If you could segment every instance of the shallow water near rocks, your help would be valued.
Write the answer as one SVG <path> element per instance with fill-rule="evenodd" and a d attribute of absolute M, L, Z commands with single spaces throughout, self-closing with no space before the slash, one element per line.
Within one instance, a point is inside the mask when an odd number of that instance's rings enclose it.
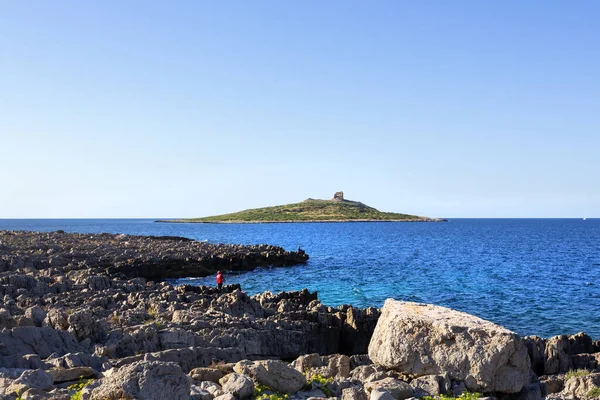
<path fill-rule="evenodd" d="M 271 244 L 295 251 L 299 244 L 311 257 L 307 265 L 273 269 L 265 268 L 237 275 L 226 275 L 227 283 L 240 283 L 243 289 L 250 294 L 266 291 L 300 290 L 305 287 L 312 291 L 318 291 L 320 300 L 327 305 L 351 304 L 359 307 L 380 306 L 388 298 L 431 303 L 470 313 L 502 325 L 523 335 L 534 334 L 545 337 L 584 331 L 596 338 L 600 338 L 600 219 L 457 219 L 444 223 L 316 223 L 294 224 L 168 224 L 139 219 L 129 220 L 120 219 L 0 220 L 0 229 L 97 233 L 103 232 L 145 235 L 172 235 L 218 243 Z M 214 285 L 214 277 L 196 279 L 179 279 L 172 282 L 202 285 Z"/>

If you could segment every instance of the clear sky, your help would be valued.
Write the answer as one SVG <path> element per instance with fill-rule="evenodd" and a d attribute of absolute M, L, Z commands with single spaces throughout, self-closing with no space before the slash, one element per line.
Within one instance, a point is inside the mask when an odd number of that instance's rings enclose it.
<path fill-rule="evenodd" d="M 444 217 L 600 217 L 600 1 L 319 1 L 121 1 L 34 1 L 0 0 L 0 218 L 85 217 L 195 217 L 316 198 L 330 198 L 336 190 L 381 210 Z"/>

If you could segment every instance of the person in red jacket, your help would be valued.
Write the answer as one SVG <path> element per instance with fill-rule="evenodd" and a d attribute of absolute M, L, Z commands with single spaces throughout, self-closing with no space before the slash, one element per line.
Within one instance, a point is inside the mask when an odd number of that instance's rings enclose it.
<path fill-rule="evenodd" d="M 218 286 L 219 292 L 221 292 L 223 284 L 225 281 L 223 274 L 222 275 L 221 271 L 218 271 L 217 274 L 216 278 L 216 282 Z"/>

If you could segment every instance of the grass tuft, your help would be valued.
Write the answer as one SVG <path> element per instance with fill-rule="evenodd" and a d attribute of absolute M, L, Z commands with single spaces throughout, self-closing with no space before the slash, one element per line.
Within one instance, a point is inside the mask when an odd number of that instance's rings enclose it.
<path fill-rule="evenodd" d="M 573 377 L 577 377 L 586 376 L 590 374 L 590 371 L 589 371 L 585 369 L 578 369 L 576 370 L 570 370 L 566 373 L 565 378 L 565 380 L 567 380 Z"/>
<path fill-rule="evenodd" d="M 600 397 L 600 387 L 597 387 L 597 386 L 593 388 L 587 393 L 587 397 L 594 398 Z"/>

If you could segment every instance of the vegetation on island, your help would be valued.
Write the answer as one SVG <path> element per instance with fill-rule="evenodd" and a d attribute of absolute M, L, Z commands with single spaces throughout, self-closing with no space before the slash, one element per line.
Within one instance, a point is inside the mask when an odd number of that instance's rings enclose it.
<path fill-rule="evenodd" d="M 343 194 L 338 194 L 331 200 L 308 199 L 298 203 L 252 209 L 221 215 L 170 221 L 168 222 L 203 222 L 207 223 L 234 222 L 295 222 L 328 221 L 440 221 L 440 220 L 401 213 L 383 212 L 359 202 L 343 199 Z"/>

